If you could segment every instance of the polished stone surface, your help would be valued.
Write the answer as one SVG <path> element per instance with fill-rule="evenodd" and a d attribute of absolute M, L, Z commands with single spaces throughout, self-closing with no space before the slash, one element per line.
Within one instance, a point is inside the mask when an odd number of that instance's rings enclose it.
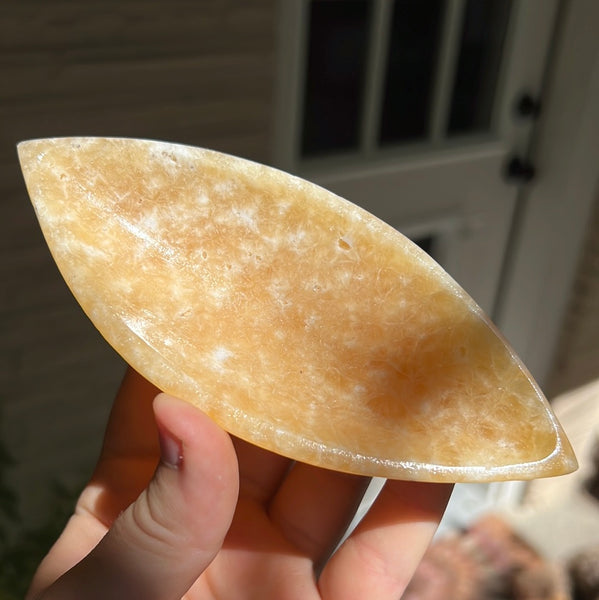
<path fill-rule="evenodd" d="M 468 295 L 421 250 L 389 226 L 359 208 L 314 185 L 267 167 L 202 149 L 150 141 L 94 138 L 65 138 L 21 143 L 19 153 L 27 187 L 50 249 L 68 285 L 94 324 L 125 360 L 162 389 L 198 405 L 231 433 L 296 459 L 331 468 L 370 475 L 436 481 L 483 481 L 556 475 L 573 469 L 576 463 L 567 440 L 543 396 L 517 358 Z"/>

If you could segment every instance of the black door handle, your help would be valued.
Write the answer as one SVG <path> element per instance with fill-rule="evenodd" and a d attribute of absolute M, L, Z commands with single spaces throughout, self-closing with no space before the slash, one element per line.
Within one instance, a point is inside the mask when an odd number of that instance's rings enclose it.
<path fill-rule="evenodd" d="M 517 183 L 528 183 L 534 179 L 536 172 L 534 165 L 525 159 L 518 156 L 513 156 L 508 160 L 505 171 L 505 175 L 508 180 Z"/>
<path fill-rule="evenodd" d="M 527 93 L 523 93 L 516 101 L 515 108 L 516 113 L 519 117 L 524 118 L 536 119 L 540 115 L 541 109 L 541 104 L 540 100 L 536 99 L 531 95 Z"/>

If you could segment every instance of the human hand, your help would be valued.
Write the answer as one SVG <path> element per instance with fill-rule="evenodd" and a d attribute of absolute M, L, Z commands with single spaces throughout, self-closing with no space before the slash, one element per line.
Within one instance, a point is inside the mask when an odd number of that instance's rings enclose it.
<path fill-rule="evenodd" d="M 155 397 L 159 391 L 133 371 L 128 372 L 117 396 L 108 425 L 103 449 L 93 476 L 79 498 L 75 511 L 63 533 L 37 570 L 27 600 L 79 599 L 208 600 L 398 600 L 418 565 L 449 499 L 451 485 L 388 481 L 370 511 L 343 545 L 330 556 L 348 525 L 367 485 L 367 479 L 297 463 L 229 436 L 195 407 L 164 394 Z"/>

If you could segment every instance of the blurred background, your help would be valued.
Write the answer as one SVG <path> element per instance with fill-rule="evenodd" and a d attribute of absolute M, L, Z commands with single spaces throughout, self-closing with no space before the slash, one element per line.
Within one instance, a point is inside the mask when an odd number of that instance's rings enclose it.
<path fill-rule="evenodd" d="M 310 179 L 367 208 L 412 238 L 437 259 L 495 320 L 556 406 L 584 464 L 580 473 L 540 486 L 475 486 L 458 490 L 444 530 L 463 530 L 489 510 L 503 510 L 509 531 L 525 537 L 539 555 L 563 564 L 583 548 L 587 534 L 598 534 L 599 514 L 585 504 L 582 525 L 569 523 L 561 537 L 543 535 L 573 506 L 572 494 L 587 494 L 594 471 L 592 453 L 599 425 L 599 260 L 599 4 L 593 0 L 99 0 L 4 0 L 0 5 L 0 275 L 0 565 L 14 590 L 63 519 L 75 493 L 88 476 L 100 446 L 105 420 L 125 367 L 84 316 L 58 274 L 40 232 L 20 174 L 14 145 L 23 139 L 69 135 L 133 136 L 204 146 L 270 164 Z M 466 592 L 445 592 L 445 598 L 467 598 Z"/>

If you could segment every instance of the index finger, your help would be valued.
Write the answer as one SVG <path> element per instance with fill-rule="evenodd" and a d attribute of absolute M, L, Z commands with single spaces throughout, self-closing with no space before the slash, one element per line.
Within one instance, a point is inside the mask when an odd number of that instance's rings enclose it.
<path fill-rule="evenodd" d="M 35 598 L 39 593 L 87 555 L 98 543 L 114 520 L 140 493 L 152 476 L 159 456 L 159 449 L 152 407 L 152 401 L 159 391 L 132 369 L 128 369 L 116 397 L 110 416 L 100 457 L 91 479 L 80 495 L 74 514 L 61 535 L 39 567 L 32 582 L 27 598 Z"/>
<path fill-rule="evenodd" d="M 161 391 L 131 368 L 128 368 L 117 394 L 109 418 L 99 459 L 89 484 L 79 500 L 78 507 L 87 510 L 108 527 L 121 511 L 134 501 L 149 482 L 155 470 L 159 457 L 158 434 L 152 407 L 153 400 Z"/>
<path fill-rule="evenodd" d="M 161 392 L 158 388 L 149 382 L 133 369 L 128 367 L 115 399 L 108 422 L 99 463 L 109 458 L 141 456 L 157 456 L 159 450 L 157 440 L 157 432 L 152 407 L 153 399 Z"/>

